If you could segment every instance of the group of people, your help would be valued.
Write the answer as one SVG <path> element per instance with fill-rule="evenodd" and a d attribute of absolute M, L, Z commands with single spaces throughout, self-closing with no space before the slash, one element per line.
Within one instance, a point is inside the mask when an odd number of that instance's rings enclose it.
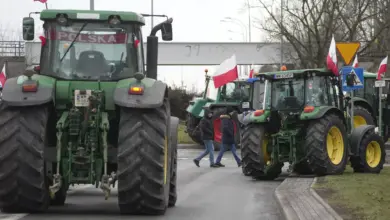
<path fill-rule="evenodd" d="M 214 113 L 206 109 L 204 116 L 201 120 L 199 124 L 202 138 L 205 147 L 205 151 L 203 152 L 196 158 L 193 161 L 198 168 L 202 158 L 209 154 L 210 163 L 210 167 L 213 168 L 226 167 L 221 162 L 223 155 L 226 150 L 230 148 L 231 151 L 237 163 L 238 167 L 241 167 L 241 161 L 238 155 L 237 155 L 235 143 L 234 125 L 232 117 L 233 112 L 224 114 L 220 116 L 221 120 L 222 143 L 221 144 L 220 151 L 218 155 L 216 160 L 214 162 L 214 148 L 213 144 L 214 136 L 214 128 L 212 118 Z"/>

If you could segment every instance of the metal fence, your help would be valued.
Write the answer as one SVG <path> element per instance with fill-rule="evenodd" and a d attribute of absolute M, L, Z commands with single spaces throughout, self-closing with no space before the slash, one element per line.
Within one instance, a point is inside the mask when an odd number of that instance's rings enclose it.
<path fill-rule="evenodd" d="M 25 55 L 25 42 L 23 41 L 0 41 L 0 57 L 24 57 Z"/>

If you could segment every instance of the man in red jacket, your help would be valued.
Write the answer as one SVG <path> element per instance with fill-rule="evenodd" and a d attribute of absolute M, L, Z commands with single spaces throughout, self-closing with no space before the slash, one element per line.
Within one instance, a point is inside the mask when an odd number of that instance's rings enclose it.
<path fill-rule="evenodd" d="M 220 151 L 215 163 L 215 165 L 219 166 L 220 167 L 224 167 L 226 166 L 221 163 L 221 160 L 225 151 L 230 147 L 230 149 L 239 168 L 241 165 L 241 161 L 236 151 L 235 141 L 234 128 L 234 124 L 231 115 L 234 113 L 230 113 L 230 114 L 222 115 L 220 116 L 221 120 L 222 139 L 222 143 Z"/>

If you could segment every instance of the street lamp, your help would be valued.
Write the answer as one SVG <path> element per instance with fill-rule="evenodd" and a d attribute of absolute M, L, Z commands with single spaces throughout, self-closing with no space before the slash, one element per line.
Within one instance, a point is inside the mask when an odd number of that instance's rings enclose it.
<path fill-rule="evenodd" d="M 242 36 L 243 40 L 243 42 L 245 42 L 247 38 L 246 37 L 244 32 L 233 31 L 229 29 L 228 32 L 236 34 L 240 34 Z"/>
<path fill-rule="evenodd" d="M 230 17 L 226 17 L 222 20 L 220 21 L 223 22 L 232 22 L 237 24 L 241 26 L 245 32 L 246 36 L 246 39 L 248 35 L 249 37 L 251 33 L 250 34 L 250 30 L 249 32 L 248 29 L 245 23 L 244 24 L 241 20 L 234 18 Z"/>

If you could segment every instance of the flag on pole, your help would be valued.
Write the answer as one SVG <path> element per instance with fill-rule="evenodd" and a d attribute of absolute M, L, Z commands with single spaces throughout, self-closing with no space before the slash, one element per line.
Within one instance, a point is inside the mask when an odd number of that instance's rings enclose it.
<path fill-rule="evenodd" d="M 330 70 L 337 76 L 339 75 L 339 73 L 337 65 L 337 60 L 336 47 L 336 43 L 333 35 L 332 38 L 329 50 L 327 57 L 326 64 L 327 62 L 327 68 Z"/>
<path fill-rule="evenodd" d="M 47 3 L 47 0 L 34 0 L 32 1 L 37 1 L 43 3 Z"/>
<path fill-rule="evenodd" d="M 234 54 L 233 56 L 227 59 L 220 64 L 215 73 L 213 77 L 212 76 L 215 88 L 218 88 L 238 78 L 238 70 L 237 66 L 236 57 Z"/>
<path fill-rule="evenodd" d="M 381 62 L 379 67 L 378 69 L 377 76 L 377 80 L 381 80 L 384 75 L 385 74 L 387 70 L 388 56 L 386 56 Z"/>
<path fill-rule="evenodd" d="M 253 78 L 254 72 L 254 71 L 253 67 L 252 67 L 249 74 L 249 78 Z"/>
<path fill-rule="evenodd" d="M 3 89 L 6 79 L 7 79 L 6 74 L 6 66 L 7 62 L 5 62 L 2 69 L 0 73 L 0 89 Z"/>
<path fill-rule="evenodd" d="M 353 68 L 358 68 L 358 59 L 357 55 L 356 55 L 352 65 Z"/>

